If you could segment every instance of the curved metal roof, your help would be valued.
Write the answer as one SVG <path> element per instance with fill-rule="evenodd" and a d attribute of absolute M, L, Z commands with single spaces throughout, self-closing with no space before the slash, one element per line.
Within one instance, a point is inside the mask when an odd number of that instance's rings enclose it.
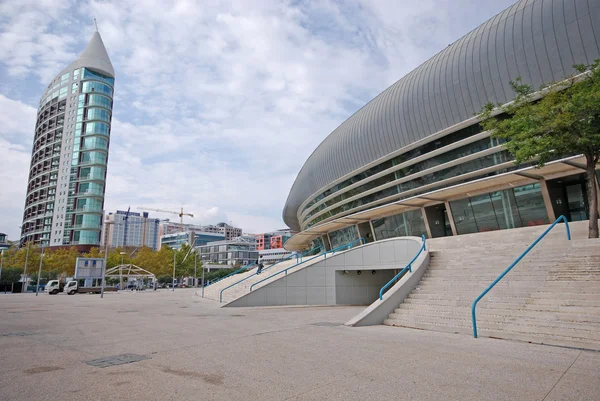
<path fill-rule="evenodd" d="M 412 143 L 470 118 L 488 102 L 505 103 L 514 97 L 509 84 L 510 80 L 519 77 L 536 88 L 545 83 L 559 80 L 572 73 L 574 64 L 590 64 L 600 56 L 600 52 L 596 38 L 600 38 L 600 0 L 521 0 L 455 42 L 392 85 L 340 125 L 318 146 L 305 163 L 291 188 L 283 213 L 284 222 L 294 230 L 300 230 L 297 214 L 298 207 L 309 197 L 347 174 Z"/>

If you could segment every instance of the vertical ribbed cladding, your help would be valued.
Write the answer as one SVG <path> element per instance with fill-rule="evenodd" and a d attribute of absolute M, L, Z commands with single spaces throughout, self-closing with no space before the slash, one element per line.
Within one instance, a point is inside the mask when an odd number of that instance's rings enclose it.
<path fill-rule="evenodd" d="M 296 213 L 301 204 L 334 184 L 342 177 L 353 174 L 368 164 L 418 140 L 423 139 L 441 130 L 470 118 L 488 102 L 506 102 L 515 97 L 508 82 L 519 76 L 536 87 L 543 83 L 560 80 L 573 72 L 572 64 L 587 64 L 600 57 L 600 50 L 597 40 L 600 36 L 600 0 L 522 0 L 492 18 L 442 51 L 394 84 L 343 123 L 316 148 L 300 171 L 293 185 L 284 208 L 284 220 L 292 229 L 300 230 Z"/>

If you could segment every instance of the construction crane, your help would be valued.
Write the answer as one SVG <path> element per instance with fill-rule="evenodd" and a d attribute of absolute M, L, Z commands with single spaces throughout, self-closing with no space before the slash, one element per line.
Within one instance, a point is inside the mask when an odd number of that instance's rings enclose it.
<path fill-rule="evenodd" d="M 130 212 L 130 205 L 124 217 L 124 232 L 123 243 L 123 247 L 126 248 L 127 238 L 128 220 L 128 219 Z"/>
<path fill-rule="evenodd" d="M 177 212 L 169 210 L 157 209 L 142 207 L 138 207 L 139 210 L 146 210 L 165 213 L 169 213 L 179 215 L 180 219 L 180 227 L 182 232 L 183 230 L 183 217 L 184 215 L 189 216 L 193 218 L 194 217 L 193 213 L 184 213 L 183 206 L 180 211 L 181 212 Z"/>

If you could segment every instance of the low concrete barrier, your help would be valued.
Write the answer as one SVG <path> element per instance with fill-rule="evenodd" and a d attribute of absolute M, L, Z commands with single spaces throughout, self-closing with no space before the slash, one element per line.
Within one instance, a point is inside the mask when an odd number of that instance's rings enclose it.
<path fill-rule="evenodd" d="M 362 326 L 379 325 L 383 323 L 389 316 L 404 300 L 414 289 L 418 284 L 429 265 L 430 256 L 428 251 L 424 251 L 415 261 L 412 266 L 412 272 L 408 272 L 393 286 L 383 295 L 382 300 L 378 299 L 363 311 L 346 323 L 344 325 L 358 327 Z"/>

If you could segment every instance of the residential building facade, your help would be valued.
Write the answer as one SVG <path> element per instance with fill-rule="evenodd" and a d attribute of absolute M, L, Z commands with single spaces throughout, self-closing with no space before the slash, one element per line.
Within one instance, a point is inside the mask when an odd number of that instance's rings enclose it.
<path fill-rule="evenodd" d="M 535 88 L 578 74 L 573 65 L 580 64 L 589 65 L 600 58 L 600 45 L 594 32 L 600 32 L 600 0 L 591 0 L 583 3 L 563 0 L 521 0 L 445 48 L 384 91 L 336 128 L 312 153 L 301 169 L 290 191 L 283 212 L 283 219 L 291 228 L 300 231 L 285 243 L 286 250 L 301 250 L 321 243 L 328 249 L 363 237 L 367 242 L 400 236 L 426 236 L 430 238 L 546 224 L 563 214 L 571 221 L 589 219 L 589 208 L 584 180 L 585 158 L 577 154 L 554 159 L 538 170 L 534 162 L 517 164 L 499 140 L 494 138 L 480 126 L 477 115 L 488 102 L 504 105 L 516 97 L 510 82 L 518 77 Z"/>
<path fill-rule="evenodd" d="M 99 33 L 95 32 L 86 48 L 76 60 L 58 74 L 49 84 L 39 103 L 26 196 L 20 243 L 33 240 L 45 246 L 100 245 L 106 176 L 113 104 L 115 73 Z"/>
<path fill-rule="evenodd" d="M 230 240 L 211 242 L 203 246 L 198 247 L 203 263 L 210 264 L 217 264 L 233 266 L 244 265 L 258 261 L 259 254 L 256 248 L 256 241 L 254 237 L 250 236 L 241 236 Z"/>
<path fill-rule="evenodd" d="M 107 224 L 106 224 L 103 236 L 102 245 L 106 246 L 108 241 L 108 248 L 119 247 L 139 247 L 146 246 L 155 250 L 159 250 L 159 231 L 160 219 L 149 218 L 149 212 L 140 213 L 117 210 L 116 213 L 109 213 L 106 217 Z"/>
<path fill-rule="evenodd" d="M 259 260 L 264 264 L 273 264 L 292 255 L 293 251 L 288 251 L 280 247 L 281 248 L 262 250 L 258 250 L 259 256 Z"/>
<path fill-rule="evenodd" d="M 198 231 L 188 231 L 184 232 L 177 232 L 160 236 L 160 246 L 168 246 L 173 249 L 180 249 L 183 244 L 195 244 L 192 246 L 197 247 L 212 242 L 225 240 L 225 236 L 219 233 L 214 233 Z"/>
<path fill-rule="evenodd" d="M 162 222 L 160 229 L 160 236 L 170 234 L 182 232 L 197 232 L 221 234 L 228 240 L 241 236 L 242 236 L 242 228 L 234 227 L 223 222 L 216 225 L 207 225 L 181 224 L 174 222 Z"/>
<path fill-rule="evenodd" d="M 10 245 L 7 239 L 7 235 L 3 233 L 0 233 L 0 252 L 2 251 L 10 248 Z"/>

